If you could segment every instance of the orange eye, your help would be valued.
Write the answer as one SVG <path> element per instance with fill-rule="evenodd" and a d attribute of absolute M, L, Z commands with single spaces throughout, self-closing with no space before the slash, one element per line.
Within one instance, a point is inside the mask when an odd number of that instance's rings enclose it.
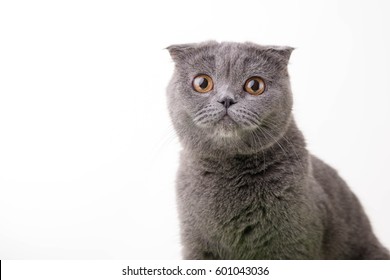
<path fill-rule="evenodd" d="M 249 78 L 245 83 L 244 88 L 244 90 L 247 92 L 252 95 L 258 95 L 262 94 L 265 90 L 265 84 L 264 80 L 259 77 L 255 77 L 257 76 Z"/>
<path fill-rule="evenodd" d="M 196 76 L 193 81 L 193 86 L 194 90 L 200 93 L 206 93 L 212 90 L 213 88 L 213 82 L 210 76 L 203 74 Z"/>

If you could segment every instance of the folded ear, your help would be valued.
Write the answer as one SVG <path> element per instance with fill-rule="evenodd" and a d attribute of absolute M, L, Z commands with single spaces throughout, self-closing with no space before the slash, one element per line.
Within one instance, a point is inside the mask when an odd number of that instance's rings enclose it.
<path fill-rule="evenodd" d="M 196 44 L 178 44 L 176 45 L 172 45 L 166 48 L 169 52 L 174 62 L 178 62 L 185 59 L 195 52 Z"/>
<path fill-rule="evenodd" d="M 287 65 L 289 61 L 291 54 L 294 49 L 293 47 L 285 46 L 266 46 L 264 51 L 272 56 L 279 61 Z"/>
<path fill-rule="evenodd" d="M 206 51 L 211 48 L 219 44 L 215 41 L 204 41 L 206 42 L 196 43 L 182 44 L 172 45 L 166 48 L 169 52 L 174 62 L 188 61 L 190 59 L 199 52 Z"/>

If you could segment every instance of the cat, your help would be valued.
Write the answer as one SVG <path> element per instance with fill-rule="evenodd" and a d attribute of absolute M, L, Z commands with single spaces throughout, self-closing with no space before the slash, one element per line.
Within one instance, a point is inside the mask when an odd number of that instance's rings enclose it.
<path fill-rule="evenodd" d="M 168 109 L 182 148 L 176 184 L 183 253 L 184 259 L 390 259 L 389 251 L 380 244 L 372 230 L 369 221 L 357 198 L 334 169 L 307 151 L 304 138 L 297 126 L 292 113 L 293 101 L 287 67 L 293 48 L 243 43 L 206 41 L 201 43 L 173 45 L 167 48 L 175 65 L 174 74 L 167 88 Z"/>

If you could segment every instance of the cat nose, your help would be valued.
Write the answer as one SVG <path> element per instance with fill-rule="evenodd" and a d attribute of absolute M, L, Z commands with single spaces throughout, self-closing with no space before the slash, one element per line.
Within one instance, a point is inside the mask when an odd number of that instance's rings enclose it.
<path fill-rule="evenodd" d="M 222 99 L 217 101 L 220 103 L 227 109 L 228 108 L 232 105 L 238 102 L 236 101 L 230 97 L 225 97 Z"/>

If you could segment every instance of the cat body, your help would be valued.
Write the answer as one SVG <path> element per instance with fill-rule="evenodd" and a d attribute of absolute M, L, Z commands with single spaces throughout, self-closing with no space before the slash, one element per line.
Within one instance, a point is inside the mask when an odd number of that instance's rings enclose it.
<path fill-rule="evenodd" d="M 373 233 L 369 222 L 358 200 L 334 169 L 310 154 L 306 149 L 303 135 L 297 127 L 292 112 L 292 98 L 287 67 L 292 48 L 286 47 L 263 46 L 252 44 L 206 42 L 198 44 L 175 45 L 168 48 L 175 63 L 175 72 L 167 91 L 169 111 L 182 146 L 177 182 L 177 197 L 184 258 L 189 259 L 389 259 L 389 253 L 379 242 Z"/>

